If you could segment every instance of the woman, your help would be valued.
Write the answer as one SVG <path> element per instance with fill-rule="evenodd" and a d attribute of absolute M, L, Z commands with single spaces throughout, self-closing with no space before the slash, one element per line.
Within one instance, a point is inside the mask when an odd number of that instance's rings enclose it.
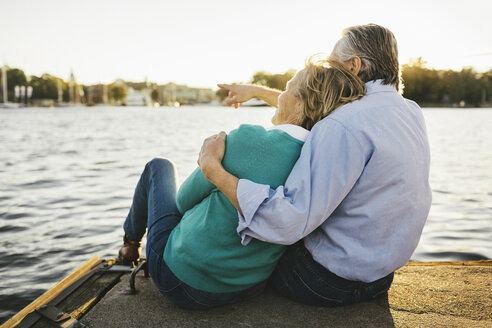
<path fill-rule="evenodd" d="M 125 235 L 119 258 L 123 263 L 138 260 L 140 243 L 147 227 L 147 259 L 150 273 L 157 287 L 166 298 L 181 306 L 194 309 L 203 309 L 236 302 L 256 296 L 263 290 L 267 280 L 285 249 L 283 245 L 276 245 L 254 240 L 247 246 L 242 246 L 236 231 L 237 213 L 234 207 L 217 188 L 206 180 L 198 167 L 182 185 L 176 195 L 176 176 L 173 164 L 165 159 L 155 159 L 148 163 L 138 183 L 130 211 L 124 225 Z M 313 125 L 341 105 L 361 98 L 365 93 L 365 87 L 361 80 L 341 65 L 334 62 L 316 60 L 311 57 L 303 70 L 299 71 L 287 85 L 287 89 L 278 98 L 278 107 L 271 122 L 276 126 L 267 130 L 259 126 L 243 125 L 228 134 L 223 166 L 237 176 L 276 187 L 283 184 L 299 156 L 304 141 Z"/>

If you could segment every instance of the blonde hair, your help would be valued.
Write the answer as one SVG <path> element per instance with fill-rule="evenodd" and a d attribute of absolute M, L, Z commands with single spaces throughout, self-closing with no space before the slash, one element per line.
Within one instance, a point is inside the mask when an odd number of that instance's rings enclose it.
<path fill-rule="evenodd" d="M 366 93 L 366 89 L 365 85 L 359 77 L 353 73 L 342 64 L 336 61 L 329 59 L 319 59 L 318 54 L 308 58 L 304 69 L 300 71 L 299 81 L 297 85 L 297 93 L 298 119 L 299 125 L 309 130 L 319 121 L 341 106 L 363 97 Z"/>

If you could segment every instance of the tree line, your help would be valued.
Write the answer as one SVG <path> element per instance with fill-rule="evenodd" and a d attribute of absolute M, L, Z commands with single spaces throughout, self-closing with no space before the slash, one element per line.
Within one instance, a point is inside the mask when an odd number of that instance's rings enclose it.
<path fill-rule="evenodd" d="M 33 88 L 31 100 L 58 100 L 58 89 L 61 87 L 63 102 L 69 102 L 70 98 L 69 83 L 58 77 L 48 74 L 43 74 L 40 76 L 26 76 L 23 70 L 16 68 L 7 68 L 7 90 L 8 100 L 11 102 L 18 101 L 15 97 L 15 86 L 30 86 Z M 127 94 L 125 88 L 119 85 L 111 84 L 109 86 L 109 95 L 112 100 L 117 101 L 125 100 Z M 85 94 L 87 94 L 87 86 L 83 85 L 79 85 Z M 0 91 L 2 86 L 2 79 L 0 79 Z"/>
<path fill-rule="evenodd" d="M 40 77 L 36 76 L 31 76 L 28 78 L 22 70 L 15 68 L 9 68 L 7 71 L 7 90 L 8 100 L 12 102 L 16 100 L 15 95 L 15 86 L 30 86 L 33 88 L 32 99 L 58 99 L 58 80 L 62 81 L 63 97 L 68 99 L 68 85 L 60 79 L 48 74 L 44 74 Z M 0 86 L 2 82 L 0 79 Z"/>
<path fill-rule="evenodd" d="M 422 106 L 444 106 L 448 107 L 461 106 L 471 107 L 486 106 L 491 106 L 492 96 L 492 69 L 483 73 L 479 73 L 471 68 L 464 68 L 459 71 L 449 70 L 438 70 L 427 67 L 426 62 L 421 58 L 417 58 L 402 66 L 403 94 L 404 97 L 415 101 Z M 256 72 L 248 83 L 261 85 L 280 90 L 285 90 L 286 84 L 295 74 L 295 70 L 290 70 L 282 74 L 273 74 L 263 71 Z M 218 98 L 222 100 L 227 96 L 227 91 L 218 89 L 217 94 Z"/>
<path fill-rule="evenodd" d="M 438 70 L 427 67 L 426 62 L 421 58 L 417 58 L 402 66 L 402 78 L 404 86 L 403 93 L 404 97 L 415 101 L 422 106 L 465 106 L 469 107 L 492 106 L 492 69 L 486 72 L 480 73 L 470 68 L 464 68 L 459 71 L 449 70 Z M 49 74 L 44 74 L 40 76 L 26 76 L 22 70 L 15 68 L 9 68 L 7 72 L 8 100 L 15 101 L 14 86 L 33 86 L 32 100 L 43 99 L 58 99 L 58 87 L 61 86 L 63 102 L 69 102 L 69 84 L 62 79 Z M 277 74 L 261 71 L 254 73 L 249 83 L 261 85 L 280 90 L 285 90 L 286 84 L 295 75 L 295 70 L 290 70 L 284 73 Z M 115 102 L 125 98 L 126 92 L 123 87 L 116 85 L 109 85 L 109 95 Z M 219 89 L 216 96 L 221 100 L 227 96 L 227 91 Z M 81 86 L 82 90 L 86 91 L 86 86 Z"/>
<path fill-rule="evenodd" d="M 404 85 L 403 95 L 407 98 L 415 101 L 422 106 L 465 106 L 469 107 L 490 106 L 492 99 L 492 69 L 480 74 L 471 68 L 464 68 L 459 71 L 449 70 L 439 70 L 428 68 L 425 61 L 421 58 L 417 58 L 402 66 L 402 78 Z"/>

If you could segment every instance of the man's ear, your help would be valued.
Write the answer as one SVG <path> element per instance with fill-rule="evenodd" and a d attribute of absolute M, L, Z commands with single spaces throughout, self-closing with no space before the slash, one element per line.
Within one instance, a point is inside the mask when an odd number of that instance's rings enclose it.
<path fill-rule="evenodd" d="M 360 58 L 361 57 L 355 56 L 346 62 L 346 63 L 351 72 L 353 72 L 357 76 L 362 68 L 362 62 Z"/>

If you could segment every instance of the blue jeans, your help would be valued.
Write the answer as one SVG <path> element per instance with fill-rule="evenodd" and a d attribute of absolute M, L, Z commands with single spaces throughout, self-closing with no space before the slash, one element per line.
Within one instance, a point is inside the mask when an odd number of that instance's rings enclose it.
<path fill-rule="evenodd" d="M 280 260 L 275 269 L 271 277 L 271 282 L 278 291 L 285 296 L 299 302 L 311 305 L 329 307 L 347 305 L 369 300 L 383 294 L 390 288 L 394 274 L 392 273 L 385 277 L 371 283 L 367 283 L 347 280 L 336 275 L 331 272 L 314 260 L 308 250 L 304 247 L 304 243 L 301 241 L 289 247 Z"/>
<path fill-rule="evenodd" d="M 166 264 L 163 257 L 165 247 L 172 231 L 182 219 L 176 205 L 176 171 L 173 163 L 168 160 L 156 158 L 147 163 L 135 190 L 132 205 L 124 224 L 125 234 L 132 240 L 141 240 L 147 229 L 147 236 L 146 253 L 149 272 L 157 288 L 167 299 L 180 306 L 192 309 L 205 309 L 217 306 L 234 303 L 254 297 L 260 294 L 266 285 L 266 281 L 242 291 L 229 293 L 215 293 L 198 290 L 186 284 L 176 277 Z"/>

